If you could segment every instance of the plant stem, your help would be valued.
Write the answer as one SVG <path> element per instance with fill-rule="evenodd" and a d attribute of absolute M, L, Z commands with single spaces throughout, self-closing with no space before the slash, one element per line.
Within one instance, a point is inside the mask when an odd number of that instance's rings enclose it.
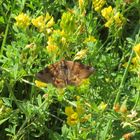
<path fill-rule="evenodd" d="M 109 131 L 112 124 L 112 120 L 110 119 L 107 124 L 106 128 L 103 133 L 102 138 L 102 140 L 106 140 L 106 139 L 108 132 Z"/>
<path fill-rule="evenodd" d="M 118 103 L 120 95 L 124 85 L 128 72 L 129 67 L 133 56 L 133 52 L 134 53 L 132 49 L 129 59 L 128 64 L 126 68 L 121 82 L 119 88 L 115 99 L 114 104 L 115 105 Z"/>
<path fill-rule="evenodd" d="M 138 105 L 140 97 L 140 91 L 138 91 L 137 96 L 135 103 L 135 104 L 132 110 L 135 110 L 137 105 Z"/>
<path fill-rule="evenodd" d="M 7 22 L 7 26 L 6 27 L 4 36 L 1 47 L 1 51 L 0 54 L 3 55 L 3 52 L 6 41 L 9 29 L 11 17 L 12 12 L 15 6 L 15 0 L 14 1 L 12 5 L 9 17 L 7 21 L 5 22 Z"/>
<path fill-rule="evenodd" d="M 2 56 L 3 52 L 6 41 L 8 33 L 10 22 L 11 17 L 10 19 L 11 15 L 8 20 L 8 21 L 5 32 L 3 42 L 2 40 L 1 50 L 1 54 Z"/>

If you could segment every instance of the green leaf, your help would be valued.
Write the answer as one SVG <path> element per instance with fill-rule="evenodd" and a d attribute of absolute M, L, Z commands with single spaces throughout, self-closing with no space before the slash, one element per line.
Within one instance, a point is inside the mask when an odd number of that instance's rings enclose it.
<path fill-rule="evenodd" d="M 3 23 L 4 23 L 4 19 L 1 15 L 0 17 L 0 24 Z"/>
<path fill-rule="evenodd" d="M 10 118 L 5 118 L 7 119 L 0 120 L 0 126 L 2 124 Z"/>
<path fill-rule="evenodd" d="M 2 100 L 3 100 L 5 105 L 9 107 L 12 107 L 12 105 L 9 99 L 8 98 L 4 98 L 3 96 Z"/>

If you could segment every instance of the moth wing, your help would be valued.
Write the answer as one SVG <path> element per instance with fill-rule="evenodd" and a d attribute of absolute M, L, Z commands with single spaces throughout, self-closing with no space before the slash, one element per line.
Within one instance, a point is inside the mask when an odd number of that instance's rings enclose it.
<path fill-rule="evenodd" d="M 36 74 L 37 79 L 38 79 L 43 82 L 48 83 L 52 83 L 53 81 L 53 75 L 50 71 L 49 67 L 46 67 L 46 68 L 40 71 Z"/>
<path fill-rule="evenodd" d="M 61 61 L 59 62 L 55 62 L 57 63 L 52 64 L 44 69 L 37 73 L 36 77 L 43 82 L 50 83 L 51 83 L 55 86 L 58 87 L 62 87 L 66 86 L 64 78 L 64 74 L 62 73 L 64 73 L 62 68 L 61 67 Z"/>
<path fill-rule="evenodd" d="M 67 61 L 66 62 L 67 66 L 69 70 L 68 73 L 68 81 L 70 82 L 67 82 L 71 85 L 79 85 L 83 79 L 85 79 L 89 77 L 95 70 L 94 68 L 80 63 L 79 62 Z"/>

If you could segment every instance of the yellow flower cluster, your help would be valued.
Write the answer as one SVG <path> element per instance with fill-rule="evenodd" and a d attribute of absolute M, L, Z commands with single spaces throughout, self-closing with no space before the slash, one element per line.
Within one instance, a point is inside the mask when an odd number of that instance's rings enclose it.
<path fill-rule="evenodd" d="M 78 27 L 76 23 L 76 19 L 74 13 L 73 13 L 69 11 L 65 12 L 62 14 L 60 25 L 61 29 L 68 35 L 70 35 L 76 31 L 76 27 L 77 29 Z"/>
<path fill-rule="evenodd" d="M 54 53 L 58 50 L 58 46 L 54 45 L 48 45 L 47 48 L 47 52 L 50 53 Z"/>
<path fill-rule="evenodd" d="M 32 19 L 32 24 L 39 29 L 40 33 L 41 32 L 45 30 L 48 31 L 48 28 L 50 28 L 55 24 L 54 20 L 55 19 L 48 14 L 50 13 L 46 13 L 46 14 L 45 18 L 44 16 L 40 16 L 34 19 Z"/>
<path fill-rule="evenodd" d="M 28 27 L 30 24 L 30 19 L 28 15 L 23 13 L 19 14 L 19 15 L 15 17 L 16 22 L 15 25 L 19 27 L 24 28 Z"/>
<path fill-rule="evenodd" d="M 67 124 L 71 126 L 77 124 L 79 121 L 79 117 L 77 112 L 75 112 L 71 106 L 69 106 L 65 108 L 65 113 L 67 116 Z"/>
<path fill-rule="evenodd" d="M 43 17 L 42 15 L 36 18 L 31 20 L 32 24 L 39 29 L 40 32 L 45 31 L 47 31 L 47 33 L 49 32 L 50 34 L 51 30 L 51 27 L 55 24 L 54 19 L 53 17 L 48 14 L 50 13 L 46 13 L 45 17 L 44 15 Z M 30 20 L 29 16 L 24 13 L 23 13 L 19 14 L 19 15 L 15 17 L 16 23 L 15 22 L 16 26 L 24 28 L 28 27 L 30 24 Z"/>
<path fill-rule="evenodd" d="M 118 12 L 114 15 L 114 20 L 115 22 L 118 26 L 122 26 L 125 20 L 125 19 L 121 13 L 119 12 Z"/>
<path fill-rule="evenodd" d="M 84 115 L 84 117 L 82 117 L 84 113 L 85 114 L 85 112 L 83 106 L 82 106 L 78 104 L 75 110 L 72 108 L 74 107 L 68 106 L 65 108 L 65 113 L 67 116 L 67 124 L 71 126 L 78 124 L 80 122 L 84 122 L 88 121 L 91 117 L 92 116 L 88 114 L 88 115 Z"/>
<path fill-rule="evenodd" d="M 108 19 L 112 18 L 114 12 L 111 6 L 110 6 L 106 8 L 104 8 L 101 12 L 102 16 L 107 20 L 110 20 Z"/>
<path fill-rule="evenodd" d="M 131 61 L 131 63 L 129 67 L 129 70 L 132 71 L 136 72 L 138 75 L 139 77 L 140 75 L 140 43 L 136 44 L 133 48 L 134 53 L 135 51 L 136 56 L 133 57 Z M 122 65 L 126 68 L 128 64 L 128 62 L 126 62 Z"/>
<path fill-rule="evenodd" d="M 84 40 L 84 43 L 92 42 L 96 42 L 97 41 L 95 37 L 94 36 L 90 36 Z"/>
<path fill-rule="evenodd" d="M 36 27 L 41 31 L 43 31 L 45 27 L 45 21 L 43 16 L 40 16 L 35 19 L 32 19 L 32 24 Z"/>
<path fill-rule="evenodd" d="M 104 5 L 105 5 L 106 1 L 107 0 L 92 0 L 92 4 L 95 11 L 99 12 Z"/>
<path fill-rule="evenodd" d="M 45 48 L 47 48 L 47 52 L 54 55 L 54 54 L 58 54 L 56 55 L 61 54 L 59 52 L 61 48 L 57 45 L 61 45 L 59 44 L 67 46 L 66 45 L 66 41 L 65 32 L 62 30 L 53 30 L 52 34 L 48 37 L 47 47 Z"/>
<path fill-rule="evenodd" d="M 58 50 L 58 46 L 56 44 L 55 46 L 55 42 L 51 36 L 48 38 L 48 40 L 47 44 L 48 44 L 46 48 L 47 48 L 47 52 L 50 53 L 56 53 Z"/>
<path fill-rule="evenodd" d="M 113 25 L 113 23 L 118 26 L 121 27 L 123 24 L 125 20 L 125 19 L 121 13 L 120 12 L 116 12 L 116 14 L 114 8 L 113 10 L 111 6 L 110 6 L 106 8 L 105 8 L 102 10 L 101 11 L 102 16 L 108 21 L 105 23 L 105 27 L 111 27 L 109 26 Z"/>

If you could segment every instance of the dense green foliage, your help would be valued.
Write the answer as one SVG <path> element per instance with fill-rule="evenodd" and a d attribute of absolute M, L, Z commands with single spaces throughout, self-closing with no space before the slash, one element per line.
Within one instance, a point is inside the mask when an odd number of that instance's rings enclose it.
<path fill-rule="evenodd" d="M 10 139 L 15 140 L 19 139 L 30 140 L 40 139 L 57 140 L 128 140 L 131 138 L 134 140 L 139 140 L 140 136 L 140 58 L 140 0 L 118 0 L 114 1 L 96 0 L 44 0 L 0 0 L 0 41 L 1 45 L 0 56 L 0 139 L 5 140 Z M 78 86 L 68 86 L 62 89 L 57 88 L 50 84 L 44 85 L 36 80 L 35 74 L 45 67 L 63 59 L 81 62 L 84 64 L 93 66 L 97 71 Z"/>

